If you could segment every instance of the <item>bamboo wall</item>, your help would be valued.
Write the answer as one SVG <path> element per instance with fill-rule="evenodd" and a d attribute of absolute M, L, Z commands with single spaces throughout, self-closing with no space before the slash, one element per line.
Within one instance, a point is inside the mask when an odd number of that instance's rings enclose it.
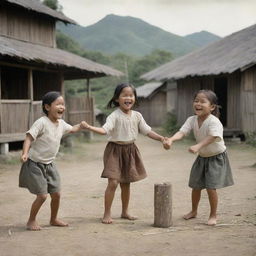
<path fill-rule="evenodd" d="M 241 115 L 242 125 L 243 131 L 248 132 L 256 132 L 256 66 L 253 67 L 247 70 L 242 73 L 241 82 L 241 109 L 242 117 Z"/>
<path fill-rule="evenodd" d="M 21 40 L 50 47 L 55 47 L 55 20 L 45 17 L 41 18 L 42 17 L 26 10 L 19 11 L 21 10 L 13 7 L 10 9 L 3 5 L 0 9 L 0 35 L 2 35 Z"/>

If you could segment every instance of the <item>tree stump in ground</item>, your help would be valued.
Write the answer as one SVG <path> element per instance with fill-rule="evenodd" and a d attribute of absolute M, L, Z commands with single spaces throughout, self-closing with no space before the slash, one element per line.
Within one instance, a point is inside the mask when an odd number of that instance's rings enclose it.
<path fill-rule="evenodd" d="M 169 228 L 172 224 L 172 187 L 170 183 L 163 183 L 161 184 L 155 184 L 154 187 L 154 226 L 157 227 Z"/>

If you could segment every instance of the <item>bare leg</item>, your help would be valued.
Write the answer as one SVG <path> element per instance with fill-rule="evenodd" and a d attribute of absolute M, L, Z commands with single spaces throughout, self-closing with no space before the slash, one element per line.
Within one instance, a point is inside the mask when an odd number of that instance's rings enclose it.
<path fill-rule="evenodd" d="M 55 226 L 65 227 L 69 225 L 68 224 L 62 221 L 57 219 L 57 216 L 60 203 L 60 193 L 58 192 L 57 192 L 50 194 L 51 196 L 51 212 L 50 225 Z"/>
<path fill-rule="evenodd" d="M 195 218 L 197 215 L 197 211 L 199 203 L 201 196 L 201 189 L 192 189 L 191 197 L 192 201 L 192 211 L 182 217 L 186 220 L 190 220 L 188 219 Z"/>
<path fill-rule="evenodd" d="M 112 179 L 108 179 L 108 183 L 107 187 L 105 191 L 105 208 L 104 215 L 102 219 L 102 223 L 107 224 L 111 224 L 113 221 L 111 217 L 111 208 L 115 193 L 117 186 L 118 186 L 118 182 L 116 180 Z"/>
<path fill-rule="evenodd" d="M 218 197 L 216 189 L 207 189 L 208 196 L 210 205 L 210 215 L 207 224 L 211 226 L 216 225 L 217 223 L 217 211 Z"/>
<path fill-rule="evenodd" d="M 37 217 L 38 212 L 42 205 L 45 201 L 47 197 L 47 194 L 38 194 L 36 198 L 34 202 L 33 202 L 31 207 L 30 214 L 27 224 L 27 229 L 32 231 L 36 231 L 41 230 L 41 228 L 39 224 L 38 224 L 36 220 L 36 215 Z"/>
<path fill-rule="evenodd" d="M 122 208 L 121 218 L 123 218 L 131 220 L 135 220 L 138 218 L 130 215 L 129 215 L 128 211 L 128 207 L 130 198 L 130 183 L 120 183 L 121 191 Z"/>

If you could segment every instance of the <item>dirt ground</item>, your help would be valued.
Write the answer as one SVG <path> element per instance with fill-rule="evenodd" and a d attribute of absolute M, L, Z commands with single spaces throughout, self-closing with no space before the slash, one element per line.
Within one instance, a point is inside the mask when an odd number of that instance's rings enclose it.
<path fill-rule="evenodd" d="M 114 223 L 110 225 L 102 224 L 100 220 L 103 213 L 103 197 L 107 180 L 100 178 L 102 167 L 102 155 L 106 142 L 104 137 L 95 136 L 92 143 L 80 143 L 70 152 L 61 152 L 56 161 L 62 180 L 62 198 L 59 217 L 70 224 L 67 228 L 49 227 L 49 197 L 41 209 L 38 218 L 39 223 L 43 226 L 43 230 L 36 232 L 26 231 L 25 226 L 32 201 L 35 197 L 26 190 L 18 187 L 19 163 L 5 164 L 0 164 L 0 256 L 7 256 L 53 256 L 78 256 L 82 255 L 95 256 L 141 256 L 146 255 L 153 256 L 182 256 L 186 255 L 193 256 L 209 255 L 220 256 L 256 256 L 256 168 L 251 166 L 256 163 L 256 150 L 244 144 L 228 143 L 228 151 L 233 171 L 235 185 L 230 187 L 219 190 L 218 224 L 214 227 L 210 227 L 205 224 L 208 218 L 209 208 L 206 192 L 203 191 L 197 218 L 188 221 L 182 220 L 182 215 L 190 211 L 190 189 L 187 185 L 190 169 L 195 156 L 187 152 L 187 148 L 192 142 L 179 142 L 175 144 L 172 150 L 165 151 L 158 142 L 149 139 L 145 137 L 139 137 L 137 144 L 141 152 L 149 176 L 142 181 L 132 184 L 131 191 L 130 212 L 140 218 L 135 221 L 124 220 L 120 218 L 121 203 L 120 198 L 120 189 L 117 190 L 112 209 Z M 173 187 L 173 225 L 169 228 L 156 228 L 152 226 L 154 219 L 154 183 L 171 182 Z"/>

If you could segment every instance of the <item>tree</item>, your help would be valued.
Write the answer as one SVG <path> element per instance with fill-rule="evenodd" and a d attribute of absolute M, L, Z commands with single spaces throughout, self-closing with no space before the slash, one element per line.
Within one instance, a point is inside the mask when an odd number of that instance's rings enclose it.
<path fill-rule="evenodd" d="M 59 4 L 58 0 L 43 0 L 43 1 L 42 3 L 52 9 L 57 11 L 61 11 L 62 10 L 62 6 Z"/>

